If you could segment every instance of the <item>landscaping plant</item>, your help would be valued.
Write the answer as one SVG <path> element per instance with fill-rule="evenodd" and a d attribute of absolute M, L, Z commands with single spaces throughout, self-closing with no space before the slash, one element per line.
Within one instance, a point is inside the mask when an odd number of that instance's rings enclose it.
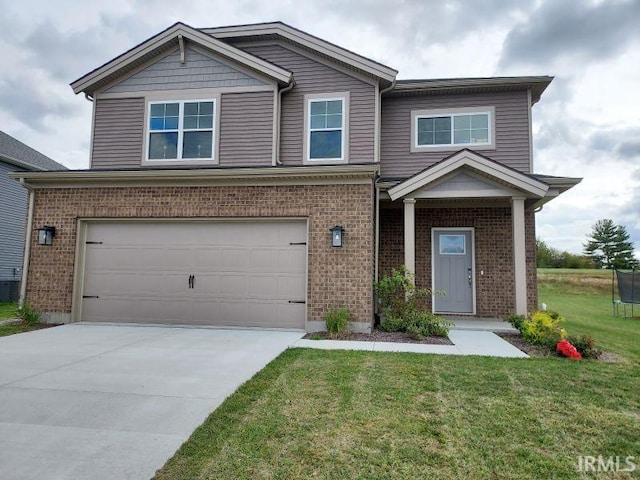
<path fill-rule="evenodd" d="M 345 307 L 339 307 L 341 308 L 328 310 L 324 316 L 327 331 L 331 337 L 338 337 L 347 333 L 348 331 L 348 325 L 350 318 L 350 310 Z"/>
<path fill-rule="evenodd" d="M 423 288 L 419 289 L 415 286 L 411 272 L 404 265 L 397 269 L 393 269 L 390 275 L 385 276 L 375 283 L 375 290 L 379 303 L 381 318 L 380 328 L 385 331 L 394 332 L 406 332 L 415 338 L 420 339 L 424 337 L 436 336 L 447 337 L 451 325 L 449 321 L 430 312 L 426 302 L 433 294 L 432 290 Z M 435 292 L 436 295 L 442 292 Z"/>
<path fill-rule="evenodd" d="M 31 308 L 28 303 L 25 302 L 22 306 L 17 308 L 16 312 L 18 316 L 25 324 L 30 325 L 36 325 L 41 322 L 42 314 L 38 311 Z"/>

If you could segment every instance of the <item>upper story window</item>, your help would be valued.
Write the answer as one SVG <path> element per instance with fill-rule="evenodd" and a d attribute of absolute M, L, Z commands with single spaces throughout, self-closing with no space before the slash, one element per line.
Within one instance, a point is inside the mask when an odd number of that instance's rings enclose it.
<path fill-rule="evenodd" d="M 331 163 L 347 161 L 347 148 L 348 134 L 347 130 L 348 120 L 348 92 L 336 94 L 306 95 L 305 100 L 305 163 Z"/>
<path fill-rule="evenodd" d="M 209 100 L 196 100 L 149 102 L 148 109 L 147 138 L 147 153 L 146 160 L 151 161 L 215 161 L 215 135 L 216 101 L 211 99 Z"/>
<path fill-rule="evenodd" d="M 494 107 L 479 107 L 477 108 L 455 108 L 444 110 L 428 110 L 412 111 L 412 140 L 411 151 L 434 150 L 452 150 L 456 147 L 469 147 L 473 149 L 483 149 L 494 148 Z"/>

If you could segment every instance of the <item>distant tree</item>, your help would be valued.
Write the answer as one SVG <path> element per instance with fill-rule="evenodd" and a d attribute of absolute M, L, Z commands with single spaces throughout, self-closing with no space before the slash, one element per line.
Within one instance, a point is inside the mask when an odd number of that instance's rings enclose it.
<path fill-rule="evenodd" d="M 558 268 L 591 269 L 596 267 L 591 258 L 586 256 L 571 253 L 567 251 L 561 251 L 549 246 L 543 239 L 536 239 L 537 259 L 537 268 Z"/>
<path fill-rule="evenodd" d="M 599 268 L 614 269 L 625 269 L 636 268 L 640 265 L 638 261 L 634 256 L 634 246 L 629 234 L 624 226 L 615 224 L 611 219 L 600 219 L 593 225 L 591 234 L 588 238 L 588 242 L 584 244 L 584 253 L 592 258 L 594 262 Z"/>

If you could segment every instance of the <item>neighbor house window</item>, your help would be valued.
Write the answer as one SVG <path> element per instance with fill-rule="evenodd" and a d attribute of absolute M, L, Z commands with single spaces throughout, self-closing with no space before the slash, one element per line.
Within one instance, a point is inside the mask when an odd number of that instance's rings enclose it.
<path fill-rule="evenodd" d="M 454 109 L 450 111 L 438 110 L 413 112 L 412 150 L 454 147 L 468 147 L 472 148 L 483 147 L 493 147 L 493 108 L 472 110 L 473 109 Z"/>
<path fill-rule="evenodd" d="M 338 96 L 324 96 L 308 95 L 306 102 L 306 160 L 311 163 L 318 162 L 346 161 L 347 121 L 347 94 L 342 94 Z"/>
<path fill-rule="evenodd" d="M 148 116 L 147 159 L 151 161 L 192 160 L 214 160 L 215 142 L 215 100 L 189 100 L 183 101 L 149 102 Z"/>

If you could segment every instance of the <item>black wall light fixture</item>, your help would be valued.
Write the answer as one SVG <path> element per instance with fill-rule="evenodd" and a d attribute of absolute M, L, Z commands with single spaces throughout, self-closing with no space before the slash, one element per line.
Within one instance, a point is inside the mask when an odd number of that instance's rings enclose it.
<path fill-rule="evenodd" d="M 341 225 L 337 225 L 330 229 L 332 238 L 331 245 L 333 247 L 342 247 L 343 243 L 343 237 L 344 229 Z"/>
<path fill-rule="evenodd" d="M 38 238 L 37 241 L 38 245 L 42 245 L 51 246 L 53 241 L 53 236 L 55 238 L 56 228 L 52 226 L 45 226 L 37 230 L 38 234 Z"/>

